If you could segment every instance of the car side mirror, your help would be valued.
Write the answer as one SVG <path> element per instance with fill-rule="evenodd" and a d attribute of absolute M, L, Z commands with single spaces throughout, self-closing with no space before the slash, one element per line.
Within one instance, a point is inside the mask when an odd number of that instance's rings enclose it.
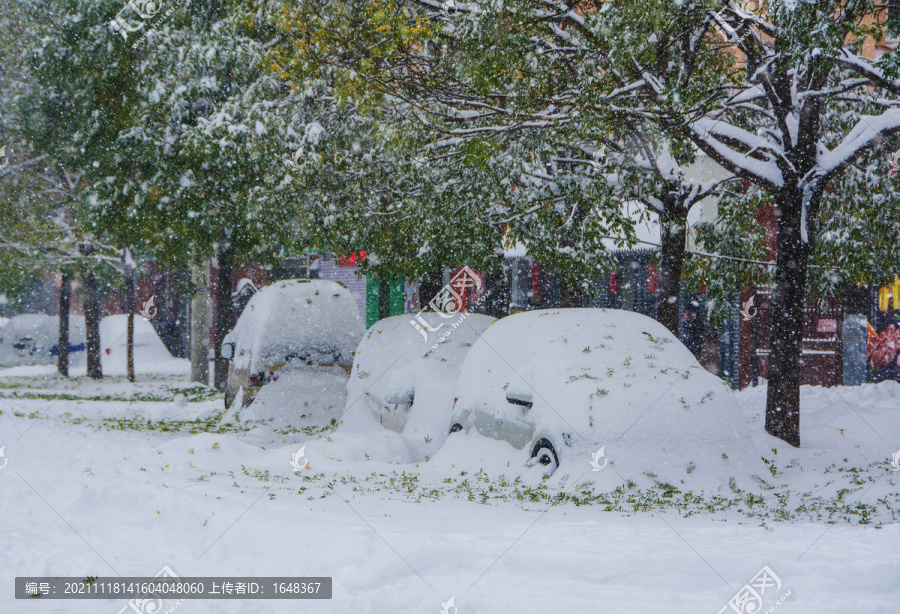
<path fill-rule="evenodd" d="M 234 356 L 234 343 L 229 342 L 221 345 L 220 352 L 220 356 L 224 359 L 228 360 L 232 360 Z"/>
<path fill-rule="evenodd" d="M 523 392 L 516 392 L 508 391 L 506 394 L 507 401 L 511 404 L 525 407 L 527 409 L 531 409 L 533 405 L 531 393 Z"/>
<path fill-rule="evenodd" d="M 402 405 L 411 405 L 414 400 L 414 389 L 404 389 L 404 390 L 388 393 L 384 401 L 389 404 Z"/>

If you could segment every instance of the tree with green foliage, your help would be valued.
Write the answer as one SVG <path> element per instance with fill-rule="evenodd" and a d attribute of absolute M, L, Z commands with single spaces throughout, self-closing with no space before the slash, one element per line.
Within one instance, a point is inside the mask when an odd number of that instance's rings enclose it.
<path fill-rule="evenodd" d="M 67 167 L 80 169 L 87 187 L 82 193 L 91 231 L 112 241 L 120 252 L 179 268 L 215 256 L 219 271 L 216 338 L 217 384 L 222 386 L 227 365 L 217 354 L 223 337 L 233 325 L 230 308 L 232 271 L 236 261 L 247 258 L 266 259 L 291 242 L 293 206 L 265 177 L 272 176 L 272 149 L 281 128 L 268 127 L 273 100 L 284 97 L 288 89 L 260 67 L 268 34 L 267 19 L 255 19 L 254 6 L 241 6 L 227 12 L 224 2 L 182 3 L 141 26 L 129 7 L 118 0 L 41 2 L 33 1 L 31 10 L 51 12 L 34 58 L 34 70 L 44 85 L 33 102 L 35 124 L 45 131 L 34 140 L 64 152 Z M 115 26 L 122 10 L 129 28 Z"/>
<path fill-rule="evenodd" d="M 0 290 L 15 296 L 23 287 L 23 281 L 45 277 L 48 271 L 59 271 L 61 278 L 58 370 L 64 377 L 69 375 L 68 346 L 69 292 L 74 275 L 80 270 L 83 274 L 83 287 L 89 289 L 85 312 L 90 315 L 88 330 L 91 339 L 90 376 L 99 376 L 99 304 L 94 283 L 97 269 L 105 277 L 115 265 L 115 249 L 95 233 L 90 226 L 84 200 L 86 183 L 84 173 L 70 166 L 67 150 L 56 145 L 50 125 L 56 120 L 63 121 L 62 109 L 51 104 L 52 114 L 45 117 L 34 107 L 34 103 L 42 94 L 43 84 L 31 61 L 33 56 L 21 52 L 39 38 L 44 26 L 43 15 L 29 12 L 30 7 L 4 0 L 0 6 L 3 31 L 10 33 L 0 46 L 0 120 L 8 163 L 0 172 L 0 252 Z"/>
<path fill-rule="evenodd" d="M 775 208 L 777 253 L 773 282 L 773 315 L 765 430 L 795 446 L 800 446 L 799 386 L 801 369 L 803 310 L 807 302 L 810 266 L 818 248 L 829 249 L 849 240 L 839 251 L 848 255 L 860 242 L 844 224 L 854 217 L 826 204 L 829 192 L 854 198 L 845 211 L 869 209 L 881 221 L 867 225 L 868 242 L 894 244 L 898 239 L 892 186 L 870 181 L 866 156 L 879 149 L 886 138 L 900 130 L 900 82 L 896 78 L 899 60 L 893 50 L 876 60 L 864 56 L 862 48 L 866 38 L 884 38 L 884 6 L 863 0 L 803 2 L 771 0 L 762 12 L 752 12 L 733 1 L 723 5 L 703 0 L 687 0 L 677 3 L 653 0 L 645 3 L 610 2 L 601 13 L 600 27 L 638 37 L 637 25 L 652 19 L 650 43 L 659 47 L 682 46 L 681 61 L 668 63 L 661 72 L 654 56 L 635 54 L 626 45 L 601 68 L 615 79 L 607 89 L 630 114 L 651 120 L 672 136 L 691 143 L 728 171 L 769 196 Z M 873 256 L 862 271 L 849 257 L 832 263 L 829 276 L 875 281 L 893 277 L 897 267 L 881 255 Z M 722 70 L 696 71 L 697 66 L 719 62 L 728 60 Z M 702 99 L 685 98 L 686 83 L 690 92 L 705 92 Z M 886 190 L 876 196 L 867 190 Z"/>
<path fill-rule="evenodd" d="M 528 1 L 507 5 L 472 3 L 441 4 L 424 0 L 389 2 L 363 0 L 349 3 L 308 2 L 287 11 L 279 23 L 285 38 L 272 49 L 273 60 L 298 79 L 327 72 L 333 79 L 339 96 L 390 111 L 405 138 L 403 144 L 409 154 L 442 171 L 444 183 L 478 170 L 485 185 L 494 182 L 488 198 L 479 192 L 467 225 L 507 226 L 507 240 L 524 242 L 530 255 L 548 263 L 570 280 L 588 281 L 615 265 L 602 244 L 610 237 L 633 240 L 633 220 L 624 213 L 623 202 L 641 202 L 646 216 L 657 217 L 661 228 L 661 297 L 657 318 L 677 335 L 679 320 L 678 300 L 687 235 L 686 220 L 690 209 L 719 190 L 731 177 L 702 182 L 690 172 L 698 148 L 613 104 L 617 93 L 606 90 L 609 79 L 600 68 L 618 49 L 611 33 L 599 32 L 600 12 L 577 10 L 577 3 Z M 635 53 L 654 56 L 658 71 L 679 58 L 680 48 L 658 48 L 643 34 L 628 42 Z M 690 100 L 699 100 L 710 83 L 695 83 L 681 95 Z M 702 74 L 723 64 L 722 60 L 695 67 Z M 581 305 L 577 290 L 563 302 Z M 446 203 L 448 207 L 467 196 L 464 190 Z M 462 185 L 482 184 L 467 176 Z"/>
<path fill-rule="evenodd" d="M 710 0 L 585 3 L 529 0 L 512 4 L 464 3 L 440 4 L 427 0 L 400 2 L 361 1 L 348 3 L 308 2 L 287 11 L 279 26 L 286 35 L 274 58 L 300 75 L 328 66 L 347 95 L 399 106 L 407 117 L 431 129 L 439 143 L 498 141 L 511 134 L 540 133 L 563 160 L 571 160 L 584 142 L 592 149 L 621 142 L 623 148 L 646 141 L 627 127 L 660 133 L 658 153 L 676 152 L 675 161 L 688 164 L 700 150 L 732 175 L 769 194 L 778 214 L 772 343 L 766 431 L 799 446 L 799 384 L 802 326 L 810 260 L 827 221 L 821 217 L 826 191 L 852 179 L 854 193 L 861 191 L 860 158 L 900 128 L 896 55 L 890 51 L 876 61 L 861 54 L 864 39 L 884 37 L 884 6 L 863 0 L 833 0 L 813 3 L 772 0 L 762 14 L 748 11 L 733 1 L 724 4 Z M 581 211 L 564 209 L 555 220 L 557 229 L 580 220 Z M 890 245 L 897 229 L 888 220 L 878 225 L 886 234 L 868 240 Z M 721 214 L 735 213 L 736 220 L 719 218 L 724 226 L 740 226 L 748 218 L 737 208 L 723 207 Z M 663 180 L 662 191 L 644 191 L 663 202 L 673 188 Z M 867 277 L 891 277 L 894 270 L 869 267 Z M 882 202 L 877 216 L 890 218 L 893 210 Z"/>

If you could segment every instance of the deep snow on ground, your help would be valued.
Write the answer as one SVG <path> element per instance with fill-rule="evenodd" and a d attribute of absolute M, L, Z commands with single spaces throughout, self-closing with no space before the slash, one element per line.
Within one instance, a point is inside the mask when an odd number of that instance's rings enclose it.
<path fill-rule="evenodd" d="M 265 391 L 259 411 L 223 414 L 221 395 L 188 383 L 186 375 L 141 374 L 134 385 L 115 375 L 102 381 L 58 378 L 49 366 L 0 370 L 0 440 L 8 464 L 0 471 L 0 612 L 119 612 L 127 601 L 15 601 L 12 596 L 13 576 L 153 576 L 166 564 L 180 576 L 333 576 L 334 599 L 314 602 L 189 600 L 176 607 L 178 612 L 437 612 L 453 596 L 457 614 L 540 612 L 719 612 L 766 565 L 784 583 L 777 594 L 766 593 L 765 612 L 787 589 L 792 592 L 777 612 L 897 612 L 900 608 L 900 523 L 900 472 L 891 472 L 890 457 L 900 446 L 900 385 L 890 382 L 853 388 L 804 388 L 802 400 L 803 448 L 798 451 L 766 435 L 762 428 L 765 388 L 751 388 L 735 396 L 747 421 L 746 447 L 760 455 L 759 464 L 732 489 L 706 490 L 693 474 L 683 483 L 658 483 L 648 476 L 630 486 L 618 473 L 614 447 L 608 448 L 609 467 L 593 472 L 588 460 L 563 466 L 548 480 L 525 466 L 524 454 L 501 442 L 456 433 L 427 461 L 395 432 L 346 432 L 338 425 L 272 431 L 270 410 L 308 398 L 322 408 L 339 402 L 339 382 L 297 374 Z M 309 469 L 295 472 L 289 461 L 303 445 Z M 160 361 L 158 372 L 180 372 L 181 361 Z"/>

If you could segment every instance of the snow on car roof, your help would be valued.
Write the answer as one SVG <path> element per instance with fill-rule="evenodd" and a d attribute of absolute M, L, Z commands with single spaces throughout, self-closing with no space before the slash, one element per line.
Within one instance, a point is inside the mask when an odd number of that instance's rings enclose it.
<path fill-rule="evenodd" d="M 225 340 L 235 342 L 235 362 L 239 368 L 252 355 L 253 367 L 281 361 L 291 353 L 310 352 L 318 354 L 337 354 L 339 363 L 350 364 L 352 355 L 364 331 L 358 308 L 350 292 L 339 283 L 323 280 L 283 280 L 264 287 L 251 298 L 235 327 Z"/>

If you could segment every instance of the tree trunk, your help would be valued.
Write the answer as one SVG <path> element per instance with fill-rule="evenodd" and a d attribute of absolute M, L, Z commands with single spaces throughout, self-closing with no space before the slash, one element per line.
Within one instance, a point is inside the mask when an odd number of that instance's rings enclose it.
<path fill-rule="evenodd" d="M 218 254 L 218 269 L 216 283 L 217 292 L 216 305 L 215 341 L 214 348 L 215 353 L 214 384 L 215 388 L 220 389 L 226 386 L 229 367 L 229 361 L 221 357 L 221 345 L 225 337 L 234 328 L 232 302 L 232 284 L 235 249 L 230 246 L 220 246 Z"/>
<path fill-rule="evenodd" d="M 69 377 L 69 327 L 71 280 L 71 276 L 66 270 L 62 270 L 61 275 L 61 282 L 59 300 L 59 327 L 58 350 L 58 372 L 65 377 Z"/>
<path fill-rule="evenodd" d="M 134 359 L 134 322 L 135 300 L 135 274 L 134 269 L 127 260 L 123 257 L 123 266 L 125 286 L 125 310 L 127 314 L 126 358 L 127 364 L 127 378 L 129 382 L 135 382 Z"/>
<path fill-rule="evenodd" d="M 811 244 L 802 242 L 801 233 L 802 190 L 784 190 L 775 196 L 778 215 L 777 251 L 775 285 L 772 300 L 772 321 L 766 415 L 766 432 L 796 447 L 800 447 L 800 379 L 802 364 L 802 348 L 803 308 L 805 303 L 808 266 Z M 810 203 L 810 216 L 814 216 L 815 205 Z M 816 205 L 820 194 L 813 197 Z"/>
<path fill-rule="evenodd" d="M 510 286 L 509 279 L 511 267 L 509 262 L 501 252 L 498 257 L 498 264 L 499 272 L 494 276 L 489 276 L 497 281 L 492 284 L 491 292 L 486 301 L 486 307 L 485 311 L 487 315 L 497 318 L 502 318 L 509 315 L 510 303 Z"/>
<path fill-rule="evenodd" d="M 660 215 L 661 235 L 661 246 L 657 311 L 657 320 L 664 326 L 677 338 L 679 337 L 680 313 L 680 302 L 681 279 L 684 261 L 686 245 L 686 217 L 678 215 L 664 215 Z"/>
<path fill-rule="evenodd" d="M 435 268 L 422 275 L 419 279 L 419 308 L 424 309 L 428 306 L 429 302 L 441 292 L 443 285 L 443 265 L 437 265 Z"/>
<path fill-rule="evenodd" d="M 82 276 L 82 282 L 85 292 L 83 307 L 86 322 L 87 362 L 87 376 L 95 379 L 102 379 L 101 346 L 99 326 L 102 315 L 102 308 L 98 294 L 96 276 L 91 268 L 85 267 Z"/>
<path fill-rule="evenodd" d="M 205 385 L 209 385 L 209 318 L 210 314 L 209 295 L 209 263 L 205 264 L 192 266 L 192 282 L 196 286 L 197 291 L 191 302 L 190 315 L 190 343 L 191 381 L 199 382 Z"/>

